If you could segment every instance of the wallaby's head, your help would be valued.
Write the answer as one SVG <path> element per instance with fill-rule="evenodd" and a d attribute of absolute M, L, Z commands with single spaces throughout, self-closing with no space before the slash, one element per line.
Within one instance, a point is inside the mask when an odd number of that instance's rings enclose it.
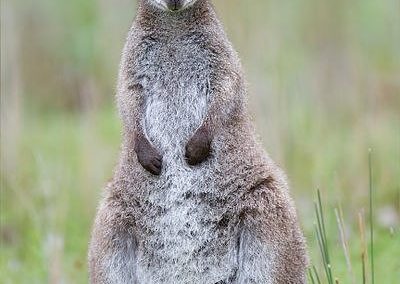
<path fill-rule="evenodd" d="M 173 12 L 177 12 L 185 9 L 189 7 L 199 0 L 147 0 L 148 2 L 156 7 L 165 11 Z"/>

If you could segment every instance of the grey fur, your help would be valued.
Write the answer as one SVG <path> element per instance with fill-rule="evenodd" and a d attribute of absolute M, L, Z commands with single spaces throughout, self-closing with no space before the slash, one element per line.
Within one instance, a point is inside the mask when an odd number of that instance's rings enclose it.
<path fill-rule="evenodd" d="M 295 209 L 289 194 L 285 175 L 266 154 L 257 140 L 247 112 L 245 84 L 238 57 L 227 38 L 209 0 L 192 1 L 180 11 L 173 13 L 160 8 L 160 0 L 140 0 L 136 19 L 130 32 L 123 52 L 120 70 L 117 99 L 124 128 L 120 160 L 113 179 L 107 187 L 95 221 L 89 252 L 90 283 L 304 283 L 307 258 L 304 239 L 298 225 Z M 192 167 L 185 162 L 185 145 L 198 128 L 206 124 L 212 134 L 212 156 L 200 165 Z M 142 127 L 146 136 L 163 157 L 161 176 L 155 176 L 146 171 L 138 162 L 134 148 L 135 134 Z"/>

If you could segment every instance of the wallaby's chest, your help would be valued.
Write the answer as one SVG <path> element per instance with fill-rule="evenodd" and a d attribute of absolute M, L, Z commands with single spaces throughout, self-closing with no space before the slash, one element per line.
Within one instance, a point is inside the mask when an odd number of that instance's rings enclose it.
<path fill-rule="evenodd" d="M 144 112 L 142 116 L 142 123 L 146 134 L 152 143 L 161 150 L 168 160 L 168 154 L 175 155 L 183 150 L 184 145 L 194 132 L 201 124 L 205 117 L 210 96 L 209 88 L 210 68 L 208 52 L 197 44 L 185 41 L 171 44 L 147 43 L 142 53 L 138 58 L 136 74 L 143 88 Z"/>

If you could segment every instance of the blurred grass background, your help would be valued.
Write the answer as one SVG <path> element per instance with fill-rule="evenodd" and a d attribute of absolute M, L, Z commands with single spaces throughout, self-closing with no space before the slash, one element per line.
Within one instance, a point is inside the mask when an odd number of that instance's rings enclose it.
<path fill-rule="evenodd" d="M 333 273 L 343 283 L 353 283 L 347 268 L 333 209 L 340 205 L 343 209 L 345 231 L 350 251 L 356 283 L 361 283 L 361 243 L 357 215 L 362 214 L 368 224 L 368 148 L 372 149 L 375 222 L 375 265 L 376 283 L 397 283 L 400 275 L 400 1 L 396 0 L 297 0 L 289 1 L 267 0 L 216 0 L 215 4 L 228 33 L 242 59 L 249 83 L 250 106 L 259 134 L 268 152 L 287 171 L 302 224 L 306 234 L 313 263 L 318 269 L 322 267 L 314 231 L 315 216 L 312 205 L 318 188 L 322 192 Z M 8 283 L 87 283 L 86 255 L 91 225 L 102 188 L 111 175 L 118 156 L 121 127 L 114 104 L 114 93 L 120 54 L 129 27 L 134 16 L 136 3 L 132 0 L 1 0 L 1 151 L 0 282 Z"/>

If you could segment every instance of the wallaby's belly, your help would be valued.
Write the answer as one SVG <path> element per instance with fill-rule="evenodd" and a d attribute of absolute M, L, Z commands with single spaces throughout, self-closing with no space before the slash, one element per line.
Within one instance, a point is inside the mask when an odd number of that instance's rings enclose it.
<path fill-rule="evenodd" d="M 210 211 L 210 206 L 199 199 L 193 197 L 203 192 L 212 192 L 216 190 L 210 182 L 210 167 L 205 165 L 192 168 L 187 165 L 184 156 L 186 143 L 202 123 L 206 115 L 207 109 L 207 93 L 199 88 L 194 84 L 185 86 L 173 94 L 169 94 L 155 84 L 150 96 L 146 99 L 146 109 L 145 116 L 143 121 L 145 132 L 149 139 L 163 155 L 163 168 L 162 173 L 150 191 L 148 201 L 155 207 L 159 208 L 162 213 L 151 221 L 153 232 L 138 248 L 138 266 L 137 270 L 140 283 L 187 283 L 187 279 L 191 279 L 191 283 L 211 283 L 231 274 L 235 260 L 234 242 L 231 247 L 222 248 L 219 254 L 205 252 L 211 247 L 210 243 L 218 244 L 218 233 L 211 219 L 215 219 L 215 214 Z"/>

